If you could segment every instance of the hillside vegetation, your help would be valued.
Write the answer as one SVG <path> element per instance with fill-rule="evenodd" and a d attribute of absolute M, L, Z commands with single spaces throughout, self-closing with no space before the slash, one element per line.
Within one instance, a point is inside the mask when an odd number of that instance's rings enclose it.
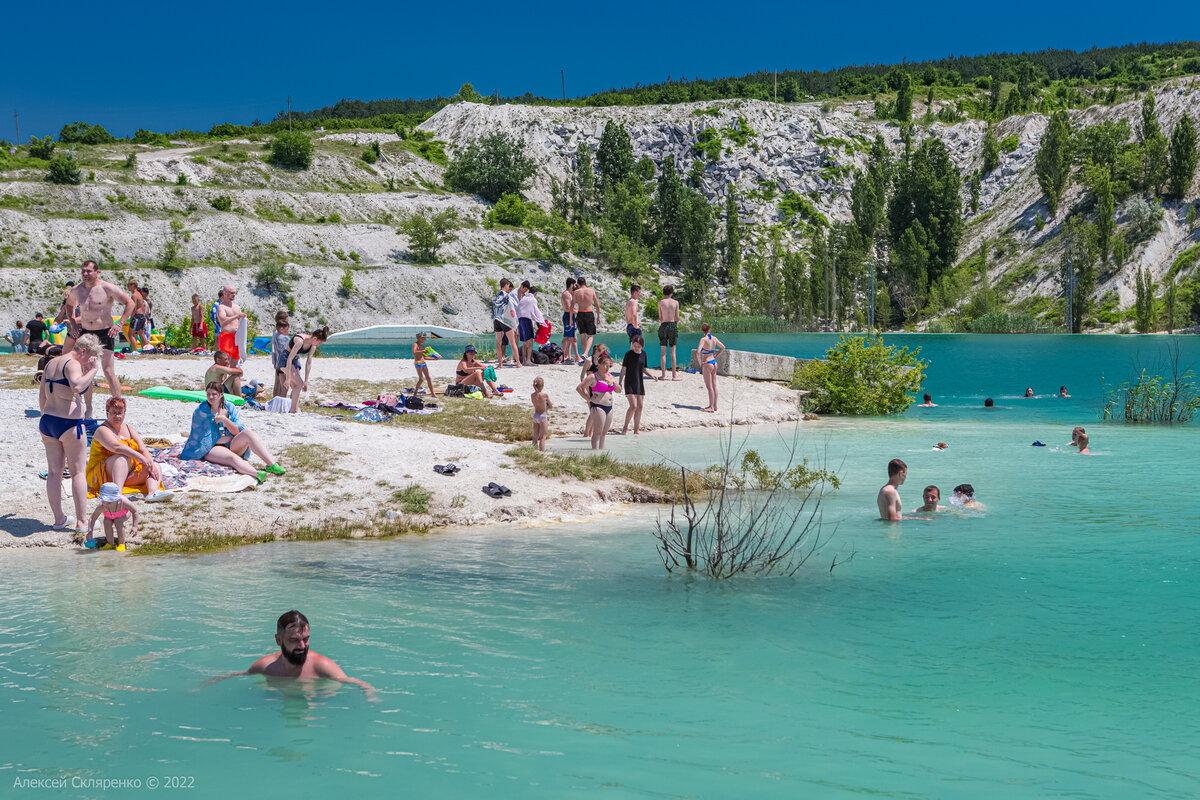
<path fill-rule="evenodd" d="M 1119 327 L 1149 330 L 1187 326 L 1200 312 L 1195 130 L 1200 105 L 1200 46 L 1187 43 L 950 59 L 896 67 L 868 66 L 819 73 L 785 72 L 707 81 L 677 81 L 567 101 L 497 102 L 464 85 L 455 99 L 349 102 L 252 126 L 219 124 L 206 133 L 142 131 L 118 141 L 100 126 L 79 121 L 50 136 L 0 150 L 0 309 L 14 316 L 57 307 L 57 281 L 21 279 L 19 271 L 37 267 L 64 278 L 89 256 L 115 274 L 149 280 L 160 308 L 181 315 L 193 290 L 207 297 L 223 282 L 250 284 L 260 313 L 285 304 L 303 317 L 341 327 L 409 317 L 469 328 L 487 327 L 486 298 L 500 275 L 513 274 L 554 285 L 572 271 L 597 277 L 615 322 L 622 285 L 681 284 L 688 307 L 719 315 L 762 315 L 798 327 L 1011 331 Z"/>

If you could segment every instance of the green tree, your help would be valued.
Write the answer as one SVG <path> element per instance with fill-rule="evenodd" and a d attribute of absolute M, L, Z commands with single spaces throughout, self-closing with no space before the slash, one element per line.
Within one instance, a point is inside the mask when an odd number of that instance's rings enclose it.
<path fill-rule="evenodd" d="M 1148 270 L 1144 268 L 1137 271 L 1135 275 L 1135 329 L 1140 333 L 1147 333 L 1153 330 L 1154 283 Z"/>
<path fill-rule="evenodd" d="M 1084 318 L 1091 311 L 1096 280 L 1096 263 L 1099 253 L 1095 226 L 1077 217 L 1067 219 L 1066 240 L 1062 262 L 1062 279 L 1064 298 L 1071 311 L 1071 333 L 1082 333 Z"/>
<path fill-rule="evenodd" d="M 1174 198 L 1183 199 L 1190 188 L 1196 171 L 1198 157 L 1196 130 L 1191 118 L 1185 114 L 1176 125 L 1171 136 L 1169 152 L 1168 183 L 1169 194 Z"/>
<path fill-rule="evenodd" d="M 797 368 L 792 387 L 811 392 L 805 400 L 805 409 L 826 414 L 853 415 L 886 415 L 902 413 L 910 407 L 923 380 L 927 363 L 919 358 L 919 350 L 887 345 L 880 335 L 867 336 L 843 336 L 826 354 L 824 359 L 807 361 Z"/>
<path fill-rule="evenodd" d="M 83 179 L 81 171 L 73 157 L 68 154 L 55 156 L 50 160 L 49 169 L 45 179 L 49 182 L 66 185 L 80 185 Z"/>
<path fill-rule="evenodd" d="M 1046 195 L 1051 219 L 1056 218 L 1060 202 L 1067 188 L 1073 159 L 1073 148 L 1069 117 L 1065 111 L 1059 111 L 1052 116 L 1035 160 L 1036 173 L 1041 190 Z"/>
<path fill-rule="evenodd" d="M 458 216 L 452 208 L 431 214 L 413 213 L 403 219 L 397 231 L 408 238 L 410 250 L 413 260 L 419 263 L 438 263 L 438 249 L 456 239 L 454 232 L 459 224 Z"/>
<path fill-rule="evenodd" d="M 534 162 L 525 155 L 525 141 L 497 131 L 475 139 L 462 148 L 451 161 L 445 173 L 446 186 L 452 190 L 473 193 L 491 202 L 496 202 L 502 195 L 513 193 L 519 194 L 536 170 Z"/>
<path fill-rule="evenodd" d="M 702 193 L 693 188 L 684 188 L 681 206 L 683 255 L 680 265 L 683 270 L 690 294 L 701 301 L 712 282 L 714 265 L 716 257 L 716 245 L 712 207 Z"/>
<path fill-rule="evenodd" d="M 50 135 L 43 137 L 31 137 L 28 144 L 28 148 L 30 157 L 39 159 L 48 160 L 52 158 L 56 143 Z"/>
<path fill-rule="evenodd" d="M 525 223 L 528 213 L 528 208 L 520 195 L 513 193 L 503 195 L 489 212 L 490 219 L 495 223 L 512 226 L 520 226 Z"/>
<path fill-rule="evenodd" d="M 1000 159 L 1000 150 L 998 141 L 995 136 L 991 125 L 989 124 L 985 132 L 982 144 L 982 168 L 984 173 L 989 173 L 998 167 Z"/>
<path fill-rule="evenodd" d="M 728 283 L 732 286 L 736 286 L 742 259 L 741 231 L 736 187 L 731 183 L 727 185 L 725 208 L 725 247 L 724 251 L 725 271 Z"/>
<path fill-rule="evenodd" d="M 912 234 L 905 243 L 906 253 L 897 263 L 904 266 L 903 273 L 910 282 L 909 289 L 915 304 L 919 305 L 926 287 L 938 279 L 956 260 L 963 227 L 961 194 L 962 182 L 945 146 L 938 137 L 930 137 L 921 143 L 898 173 L 888 211 L 890 238 L 893 249 L 898 248 L 912 228 Z"/>
<path fill-rule="evenodd" d="M 673 158 L 668 157 L 664 161 L 659 175 L 653 208 L 654 230 L 659 249 L 659 258 L 674 267 L 681 266 L 684 256 L 684 216 L 685 188 L 678 175 Z"/>
<path fill-rule="evenodd" d="M 471 83 L 467 82 L 462 85 L 454 98 L 456 101 L 478 103 L 485 103 L 486 99 L 478 93 Z"/>
<path fill-rule="evenodd" d="M 572 204 L 575 223 L 585 222 L 591 219 L 596 208 L 596 178 L 594 168 L 594 159 L 591 150 L 585 142 L 580 142 L 576 149 Z"/>
<path fill-rule="evenodd" d="M 913 99 L 912 80 L 907 70 L 893 69 L 887 75 L 887 85 L 897 93 L 893 113 L 893 118 L 902 122 L 907 122 L 911 120 Z"/>
<path fill-rule="evenodd" d="M 599 176 L 601 193 L 605 194 L 613 187 L 625 180 L 633 170 L 634 162 L 631 138 L 626 127 L 609 119 L 604 128 L 597 153 L 596 164 Z"/>
<path fill-rule="evenodd" d="M 1107 263 L 1109 257 L 1113 235 L 1116 230 L 1116 204 L 1111 181 L 1103 180 L 1096 188 L 1096 232 L 1101 264 Z"/>
<path fill-rule="evenodd" d="M 270 159 L 271 163 L 288 169 L 303 170 L 308 169 L 312 164 L 314 149 L 313 141 L 305 134 L 298 131 L 283 131 L 276 135 L 271 144 Z"/>
<path fill-rule="evenodd" d="M 806 272 L 806 263 L 804 258 L 799 252 L 789 251 L 783 254 L 782 266 L 783 304 L 785 314 L 795 322 L 807 324 L 811 319 L 809 312 L 811 305 L 809 294 L 811 290 L 810 280 Z"/>
<path fill-rule="evenodd" d="M 59 134 L 59 140 L 64 143 L 88 144 L 93 145 L 114 143 L 115 139 L 103 126 L 84 122 L 75 122 L 63 126 Z"/>

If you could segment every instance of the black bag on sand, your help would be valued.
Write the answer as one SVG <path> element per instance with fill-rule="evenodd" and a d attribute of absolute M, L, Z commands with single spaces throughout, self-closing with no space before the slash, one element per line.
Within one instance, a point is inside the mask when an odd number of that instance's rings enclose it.
<path fill-rule="evenodd" d="M 459 384 L 451 384 L 446 387 L 445 394 L 446 397 L 463 397 L 465 393 L 463 385 Z"/>
<path fill-rule="evenodd" d="M 532 351 L 531 356 L 534 363 L 540 365 L 545 365 L 550 363 L 550 359 L 546 353 L 539 351 Z"/>
<path fill-rule="evenodd" d="M 404 400 L 404 405 L 407 410 L 423 410 L 425 406 L 423 399 L 415 395 L 409 395 Z"/>

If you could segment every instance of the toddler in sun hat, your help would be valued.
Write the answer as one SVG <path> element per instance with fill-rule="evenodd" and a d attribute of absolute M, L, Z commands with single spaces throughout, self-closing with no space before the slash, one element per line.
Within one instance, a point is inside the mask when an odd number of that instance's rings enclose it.
<path fill-rule="evenodd" d="M 116 483 L 106 482 L 100 487 L 98 503 L 90 518 L 87 538 L 84 543 L 85 549 L 115 549 L 121 552 L 126 551 L 125 540 L 126 534 L 125 525 L 127 517 L 130 522 L 130 536 L 136 532 L 138 521 L 138 510 L 121 494 L 121 489 Z M 96 522 L 102 516 L 106 542 L 98 546 L 93 534 Z"/>

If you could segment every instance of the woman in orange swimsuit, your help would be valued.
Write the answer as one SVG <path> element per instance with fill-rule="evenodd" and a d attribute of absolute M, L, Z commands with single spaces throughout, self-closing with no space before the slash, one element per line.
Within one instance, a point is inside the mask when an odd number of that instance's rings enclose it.
<path fill-rule="evenodd" d="M 86 469 L 88 497 L 96 497 L 103 483 L 114 483 L 126 494 L 143 493 L 149 501 L 166 500 L 172 493 L 160 491 L 161 473 L 137 431 L 125 422 L 126 399 L 112 397 L 106 403 L 106 420 L 97 429 L 90 448 Z"/>

